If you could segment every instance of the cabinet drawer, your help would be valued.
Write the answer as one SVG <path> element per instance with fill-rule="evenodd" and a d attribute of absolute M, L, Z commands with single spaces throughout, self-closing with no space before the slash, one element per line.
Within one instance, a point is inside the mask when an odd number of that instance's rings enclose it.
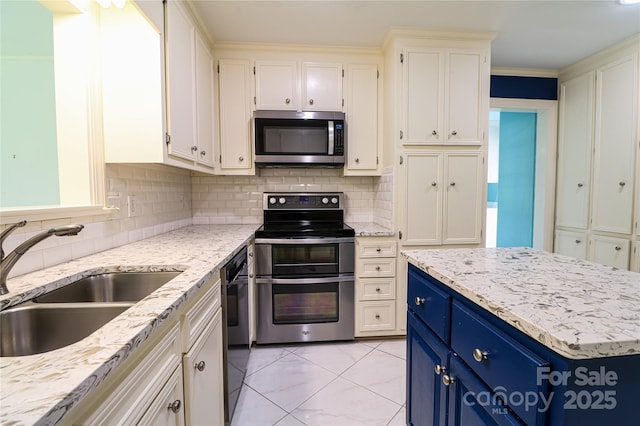
<path fill-rule="evenodd" d="M 182 320 L 182 352 L 186 353 L 211 320 L 217 310 L 221 306 L 220 285 L 219 278 L 212 288 L 207 289 L 205 293 L 198 302 L 185 313 Z"/>
<path fill-rule="evenodd" d="M 360 267 L 359 276 L 364 278 L 373 277 L 391 277 L 395 276 L 396 266 L 396 259 L 379 258 L 381 259 L 368 259 L 360 260 L 359 263 Z"/>
<path fill-rule="evenodd" d="M 360 319 L 359 324 L 359 331 L 364 332 L 370 331 L 393 330 L 395 329 L 395 320 L 396 316 L 395 311 L 395 303 L 394 299 L 389 301 L 378 301 L 364 302 L 360 303 L 360 311 L 359 315 Z"/>
<path fill-rule="evenodd" d="M 450 331 L 451 303 L 451 296 L 435 287 L 434 283 L 430 283 L 424 274 L 410 264 L 408 283 L 408 308 L 414 312 L 432 331 L 446 343 L 449 343 Z"/>
<path fill-rule="evenodd" d="M 542 359 L 507 335 L 502 332 L 454 300 L 452 310 L 451 347 L 468 366 L 485 382 L 493 389 L 500 387 L 505 390 L 507 396 L 517 393 L 525 395 L 529 392 L 533 392 L 537 395 L 546 394 L 547 389 L 544 383 L 539 385 L 537 381 L 539 368 L 548 367 L 549 363 Z M 536 424 L 537 409 L 523 405 L 511 407 L 516 414 L 528 424 Z M 542 409 L 542 399 L 538 408 Z"/>
<path fill-rule="evenodd" d="M 395 278 L 364 278 L 358 280 L 359 292 L 359 300 L 378 300 L 395 299 L 396 295 L 395 288 Z"/>
<path fill-rule="evenodd" d="M 362 258 L 395 257 L 396 257 L 396 243 L 393 241 L 381 241 L 379 242 L 367 242 L 359 243 L 359 257 Z"/>

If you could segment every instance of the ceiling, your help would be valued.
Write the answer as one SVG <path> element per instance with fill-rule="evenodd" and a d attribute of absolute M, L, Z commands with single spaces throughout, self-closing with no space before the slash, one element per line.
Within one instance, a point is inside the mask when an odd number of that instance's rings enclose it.
<path fill-rule="evenodd" d="M 405 26 L 435 29 L 479 31 L 494 31 L 498 34 L 492 45 L 492 66 L 558 70 L 604 48 L 640 32 L 640 5 L 622 6 L 615 0 L 533 0 L 411 1 L 393 0 L 379 1 L 351 0 L 333 1 L 329 0 L 247 1 L 191 0 L 215 42 L 249 42 L 311 44 L 380 47 L 390 27 Z"/>

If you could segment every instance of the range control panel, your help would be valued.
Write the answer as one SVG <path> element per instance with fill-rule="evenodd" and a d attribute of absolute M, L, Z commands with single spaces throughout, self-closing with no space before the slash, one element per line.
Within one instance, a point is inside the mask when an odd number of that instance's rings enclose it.
<path fill-rule="evenodd" d="M 264 193 L 263 206 L 263 210 L 290 210 L 341 209 L 343 204 L 343 193 L 333 193 Z"/>

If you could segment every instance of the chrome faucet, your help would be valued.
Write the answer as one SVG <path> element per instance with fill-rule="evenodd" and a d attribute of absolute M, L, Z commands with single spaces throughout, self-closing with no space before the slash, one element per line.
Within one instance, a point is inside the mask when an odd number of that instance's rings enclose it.
<path fill-rule="evenodd" d="M 17 261 L 32 247 L 41 241 L 51 236 L 71 236 L 76 235 L 85 227 L 82 225 L 67 225 L 47 230 L 34 236 L 21 244 L 5 257 L 3 257 L 0 263 L 0 295 L 6 294 L 9 292 L 6 285 L 7 278 L 10 271 Z M 3 232 L 1 237 L 4 238 L 16 227 L 24 226 L 27 221 L 23 221 L 9 228 Z M 24 224 L 19 224 L 24 222 Z"/>
<path fill-rule="evenodd" d="M 16 228 L 25 226 L 27 222 L 26 220 L 23 220 L 19 222 L 11 225 L 9 227 L 2 231 L 0 235 L 0 261 L 4 259 L 5 255 L 4 251 L 3 246 L 5 240 Z"/>

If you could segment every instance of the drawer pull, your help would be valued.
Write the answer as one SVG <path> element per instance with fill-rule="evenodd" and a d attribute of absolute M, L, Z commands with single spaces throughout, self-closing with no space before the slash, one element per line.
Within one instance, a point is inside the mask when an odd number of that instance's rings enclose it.
<path fill-rule="evenodd" d="M 478 362 L 482 362 L 484 360 L 488 359 L 488 352 L 484 351 L 481 350 L 476 348 L 475 350 L 474 348 L 473 355 L 474 359 Z"/>
<path fill-rule="evenodd" d="M 445 386 L 449 386 L 455 382 L 455 378 L 451 376 L 444 374 L 442 377 L 442 381 Z"/>
<path fill-rule="evenodd" d="M 380 319 L 380 314 L 376 314 L 375 317 L 376 319 Z"/>
<path fill-rule="evenodd" d="M 415 298 L 415 303 L 417 306 L 424 305 L 425 299 L 421 297 L 417 296 Z"/>
<path fill-rule="evenodd" d="M 205 370 L 206 365 L 205 361 L 200 361 L 194 365 L 194 368 L 201 372 Z"/>
<path fill-rule="evenodd" d="M 434 367 L 434 372 L 435 370 L 436 375 L 440 375 L 446 372 L 446 368 L 444 366 L 436 364 Z"/>
<path fill-rule="evenodd" d="M 621 249 L 621 246 L 615 246 L 615 250 L 618 251 L 622 250 Z"/>
<path fill-rule="evenodd" d="M 381 248 L 377 248 L 376 251 L 376 252 L 380 253 L 381 252 Z"/>
<path fill-rule="evenodd" d="M 169 410 L 174 413 L 178 413 L 180 411 L 181 407 L 181 401 L 179 400 L 175 400 L 174 402 L 170 403 L 169 404 L 167 408 Z"/>
<path fill-rule="evenodd" d="M 379 287 L 374 290 L 378 293 L 380 293 L 381 289 Z"/>
<path fill-rule="evenodd" d="M 380 266 L 376 266 L 376 271 L 380 271 L 381 269 L 381 267 Z"/>

